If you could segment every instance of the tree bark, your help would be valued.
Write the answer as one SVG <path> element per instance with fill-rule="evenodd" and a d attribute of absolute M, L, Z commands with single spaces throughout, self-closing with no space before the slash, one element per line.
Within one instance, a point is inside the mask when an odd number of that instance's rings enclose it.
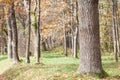
<path fill-rule="evenodd" d="M 8 30 L 8 43 L 7 47 L 8 55 L 8 59 L 12 59 L 12 29 L 11 20 L 11 16 L 9 16 L 6 21 Z M 9 11 L 11 8 L 10 6 L 10 8 Z M 11 14 L 11 13 L 10 12 L 10 14 Z"/>
<path fill-rule="evenodd" d="M 73 56 L 74 58 L 78 58 L 77 53 L 77 38 L 78 28 L 76 27 L 74 38 L 74 42 L 73 46 L 74 44 L 73 52 Z"/>
<path fill-rule="evenodd" d="M 117 23 L 117 0 L 112 0 L 113 2 L 113 9 L 112 13 L 113 13 L 112 19 L 113 29 L 113 37 L 114 49 L 115 61 L 118 62 L 118 49 L 119 45 L 117 44 L 119 44 L 118 37 L 118 31 L 116 30 L 118 30 L 117 26 L 118 28 Z"/>
<path fill-rule="evenodd" d="M 27 3 L 25 5 L 28 17 L 27 15 L 28 20 L 27 18 L 28 22 L 28 35 L 26 49 L 26 62 L 29 63 L 30 63 L 30 44 L 31 32 L 31 15 L 30 10 L 31 12 L 31 6 L 30 8 L 31 4 L 31 0 L 27 1 L 24 1 Z"/>
<path fill-rule="evenodd" d="M 12 48 L 13 56 L 13 60 L 15 63 L 19 62 L 18 49 L 18 38 L 17 27 L 15 15 L 14 4 L 15 3 L 13 3 L 10 10 L 11 15 L 11 19 L 12 31 L 13 38 L 12 41 Z"/>
<path fill-rule="evenodd" d="M 40 61 L 40 6 L 41 0 L 38 0 L 38 15 L 37 24 L 36 37 L 36 44 L 35 48 L 36 54 L 35 52 L 36 56 L 36 62 L 39 63 Z"/>
<path fill-rule="evenodd" d="M 79 22 L 79 30 L 80 46 L 80 62 L 78 70 L 81 73 L 89 73 L 89 74 L 93 73 L 97 74 L 95 73 L 102 73 L 101 55 L 100 52 L 100 42 L 99 27 L 99 18 L 98 3 L 99 0 L 80 0 L 78 1 L 79 5 L 79 16 L 80 14 L 79 19 L 80 19 Z"/>

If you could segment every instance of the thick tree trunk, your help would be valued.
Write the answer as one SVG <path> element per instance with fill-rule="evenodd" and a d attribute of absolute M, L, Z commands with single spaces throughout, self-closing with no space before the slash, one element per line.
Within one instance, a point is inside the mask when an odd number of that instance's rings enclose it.
<path fill-rule="evenodd" d="M 19 62 L 18 51 L 18 38 L 17 27 L 15 15 L 14 4 L 13 2 L 13 6 L 12 4 L 10 11 L 11 15 L 11 19 L 12 31 L 13 38 L 12 41 L 12 48 L 13 56 L 13 60 L 15 63 Z"/>
<path fill-rule="evenodd" d="M 12 16 L 9 16 L 6 21 L 8 30 L 8 42 L 7 49 L 8 55 L 8 59 L 12 59 L 12 31 L 11 22 L 11 18 L 10 17 Z M 10 9 L 11 9 L 11 8 L 10 7 Z"/>
<path fill-rule="evenodd" d="M 100 52 L 100 40 L 99 36 L 100 38 L 99 31 L 99 20 L 98 1 L 100 0 L 80 0 L 78 1 L 79 5 L 79 12 L 80 16 L 79 25 L 79 30 L 80 46 L 80 64 L 78 70 L 81 73 L 102 73 L 101 55 Z"/>

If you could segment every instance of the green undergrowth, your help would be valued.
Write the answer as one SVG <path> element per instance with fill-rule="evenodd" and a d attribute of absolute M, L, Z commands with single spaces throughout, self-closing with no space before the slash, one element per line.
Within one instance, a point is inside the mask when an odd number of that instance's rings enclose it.
<path fill-rule="evenodd" d="M 20 58 L 22 62 L 17 64 L 12 65 L 12 67 L 9 65 L 13 62 L 7 60 L 6 55 L 0 57 L 0 65 L 5 65 L 1 67 L 0 68 L 0 72 L 2 72 L 1 74 L 6 77 L 6 80 L 80 80 L 98 80 L 104 76 L 105 78 L 102 79 L 111 80 L 118 80 L 118 79 L 120 75 L 120 62 L 116 63 L 111 55 L 105 56 L 102 57 L 103 69 L 104 69 L 103 74 L 94 75 L 92 76 L 86 75 L 82 75 L 77 72 L 77 70 L 79 63 L 79 59 L 75 59 L 71 57 L 66 57 L 62 54 L 58 53 L 47 52 L 43 52 L 41 56 L 43 57 L 40 60 L 41 63 L 39 64 L 35 64 L 35 58 L 33 57 L 29 58 L 31 59 L 31 63 L 26 65 L 25 58 Z M 3 70 L 4 67 L 4 72 Z"/>

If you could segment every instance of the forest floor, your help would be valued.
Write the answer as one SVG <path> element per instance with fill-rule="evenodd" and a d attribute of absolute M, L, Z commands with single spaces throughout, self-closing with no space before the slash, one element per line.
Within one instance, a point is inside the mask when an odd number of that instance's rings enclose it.
<path fill-rule="evenodd" d="M 42 54 L 41 63 L 39 64 L 35 64 L 35 58 L 31 57 L 31 62 L 30 64 L 26 64 L 25 62 L 25 58 L 20 58 L 22 62 L 17 64 L 12 64 L 12 61 L 8 61 L 7 59 L 7 55 L 1 56 L 0 59 L 0 75 L 7 80 L 98 80 L 100 79 L 96 76 L 97 77 L 91 77 L 87 75 L 80 75 L 77 71 L 77 70 L 79 63 L 79 59 L 75 59 L 70 56 L 68 57 L 66 57 L 62 54 L 57 53 L 43 52 Z M 108 77 L 101 79 L 104 80 L 120 80 L 120 62 L 116 63 L 113 58 L 113 55 L 105 55 L 101 57 L 103 58 L 102 59 L 103 67 L 105 71 L 108 75 Z M 0 80 L 2 80 L 1 78 L 0 76 Z"/>

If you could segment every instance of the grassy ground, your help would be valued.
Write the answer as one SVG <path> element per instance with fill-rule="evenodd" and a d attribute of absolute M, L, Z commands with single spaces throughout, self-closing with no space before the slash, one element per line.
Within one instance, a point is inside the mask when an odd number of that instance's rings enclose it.
<path fill-rule="evenodd" d="M 96 77 L 92 77 L 85 75 L 81 75 L 78 73 L 77 72 L 78 65 L 79 63 L 79 59 L 75 59 L 71 57 L 63 57 L 65 56 L 61 54 L 53 53 L 44 52 L 42 53 L 41 64 L 35 64 L 35 58 L 31 57 L 31 62 L 30 64 L 26 64 L 24 58 L 21 58 L 22 62 L 22 63 L 15 64 L 13 65 L 11 61 L 8 61 L 6 55 L 0 57 L 0 74 L 1 74 L 6 77 L 6 80 L 95 80 L 99 79 Z M 120 62 L 116 63 L 114 61 L 112 57 L 112 55 L 102 56 L 102 61 L 104 70 L 108 73 L 109 76 L 103 79 L 106 80 L 119 80 L 120 72 Z"/>
<path fill-rule="evenodd" d="M 1 74 L 11 67 L 12 67 L 13 63 L 11 62 L 12 61 L 7 59 L 7 55 L 3 55 L 1 56 L 0 57 L 0 74 Z"/>

